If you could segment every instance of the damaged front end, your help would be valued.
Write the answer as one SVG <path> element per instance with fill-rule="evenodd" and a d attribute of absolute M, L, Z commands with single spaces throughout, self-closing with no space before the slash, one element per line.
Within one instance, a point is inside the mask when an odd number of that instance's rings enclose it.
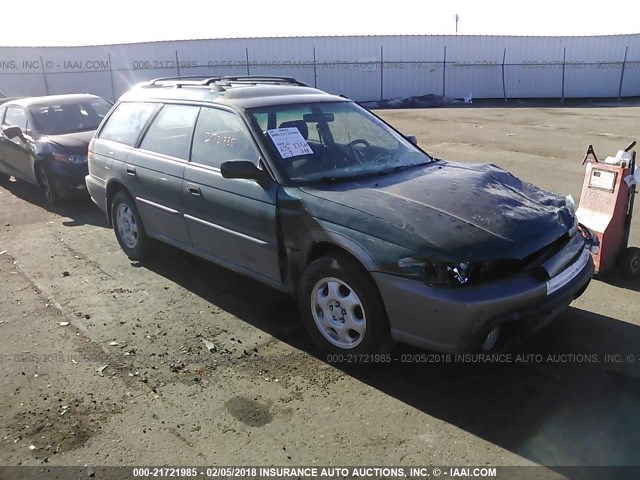
<path fill-rule="evenodd" d="M 459 164 L 439 161 L 432 164 L 387 176 L 359 179 L 348 184 L 302 186 L 289 194 L 294 197 L 298 219 L 307 223 L 304 238 L 312 237 L 312 232 L 322 232 L 328 243 L 337 244 L 358 258 L 374 279 L 387 311 L 391 335 L 394 340 L 437 351 L 452 352 L 501 349 L 512 340 L 526 338 L 558 315 L 588 287 L 594 268 L 590 253 L 598 248 L 596 237 L 586 228 L 578 224 L 572 199 L 552 194 L 520 180 L 496 166 Z M 294 218 L 283 207 L 282 218 Z M 303 253 L 308 249 L 293 241 Z"/>
<path fill-rule="evenodd" d="M 430 286 L 451 287 L 476 285 L 482 283 L 505 279 L 523 272 L 528 272 L 541 279 L 554 277 L 565 266 L 572 262 L 585 250 L 596 254 L 599 249 L 599 243 L 596 235 L 584 226 L 576 223 L 576 227 L 552 243 L 522 259 L 500 259 L 476 262 L 472 261 L 434 262 L 427 259 L 416 257 L 407 257 L 399 259 L 396 265 L 410 276 L 420 279 Z"/>

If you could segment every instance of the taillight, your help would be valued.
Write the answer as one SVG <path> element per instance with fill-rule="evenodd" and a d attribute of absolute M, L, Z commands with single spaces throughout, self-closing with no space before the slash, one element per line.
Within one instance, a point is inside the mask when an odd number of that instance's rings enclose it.
<path fill-rule="evenodd" d="M 90 160 L 93 158 L 93 154 L 94 138 L 92 138 L 89 143 L 87 155 L 87 159 Z"/>

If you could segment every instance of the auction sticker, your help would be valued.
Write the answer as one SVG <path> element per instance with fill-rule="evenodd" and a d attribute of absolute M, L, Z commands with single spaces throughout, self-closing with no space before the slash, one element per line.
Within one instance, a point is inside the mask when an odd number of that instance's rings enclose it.
<path fill-rule="evenodd" d="M 268 133 L 275 146 L 283 159 L 303 155 L 309 155 L 314 153 L 309 145 L 300 132 L 297 127 L 288 127 L 268 130 Z"/>

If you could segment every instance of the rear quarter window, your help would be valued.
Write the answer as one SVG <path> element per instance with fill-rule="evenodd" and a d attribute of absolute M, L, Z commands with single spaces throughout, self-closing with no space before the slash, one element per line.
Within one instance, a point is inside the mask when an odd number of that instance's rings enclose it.
<path fill-rule="evenodd" d="M 158 107 L 158 104 L 130 102 L 132 103 L 122 103 L 117 106 L 101 130 L 98 138 L 105 140 L 112 140 L 126 145 L 133 146 L 136 142 L 149 119 Z"/>

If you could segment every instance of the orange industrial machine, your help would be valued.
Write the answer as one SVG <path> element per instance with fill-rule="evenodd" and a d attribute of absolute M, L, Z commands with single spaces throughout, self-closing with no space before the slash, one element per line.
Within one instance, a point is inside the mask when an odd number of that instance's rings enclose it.
<path fill-rule="evenodd" d="M 632 150 L 636 144 L 635 140 L 624 150 L 602 162 L 598 159 L 591 144 L 581 164 L 587 163 L 583 187 L 577 214 L 580 223 L 594 232 L 600 242 L 600 248 L 592 250 L 596 273 L 605 273 L 618 264 L 625 276 L 632 278 L 640 274 L 640 249 L 628 247 L 637 175 L 634 177 L 636 162 L 636 152 Z"/>

